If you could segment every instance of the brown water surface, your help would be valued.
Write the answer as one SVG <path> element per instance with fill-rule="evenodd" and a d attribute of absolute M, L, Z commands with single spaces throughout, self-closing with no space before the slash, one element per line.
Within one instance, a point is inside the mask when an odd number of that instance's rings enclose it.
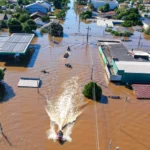
<path fill-rule="evenodd" d="M 40 50 L 36 50 L 37 56 L 31 58 L 30 63 L 34 62 L 32 67 L 18 67 L 6 66 L 7 69 L 4 81 L 7 88 L 7 95 L 4 102 L 0 104 L 0 122 L 3 128 L 3 137 L 0 133 L 0 150 L 46 150 L 50 149 L 57 150 L 61 149 L 62 150 L 107 150 L 111 139 L 112 141 L 112 145 L 111 149 L 115 149 L 116 146 L 119 146 L 121 150 L 150 150 L 150 100 L 137 100 L 134 95 L 133 91 L 129 90 L 122 86 L 118 86 L 108 82 L 105 72 L 103 63 L 99 54 L 96 44 L 98 37 L 103 36 L 103 30 L 93 23 L 89 25 L 91 28 L 88 47 L 86 43 L 85 33 L 86 35 L 88 25 L 81 22 L 80 24 L 80 28 L 78 27 L 79 21 L 79 17 L 75 13 L 73 7 L 73 2 L 70 3 L 71 9 L 68 11 L 65 22 L 63 23 L 65 34 L 64 38 L 55 38 L 58 44 L 52 42 L 52 38 L 47 34 L 41 37 L 35 38 L 32 43 L 38 46 L 41 45 Z M 76 121 L 71 134 L 72 142 L 67 142 L 62 145 L 47 139 L 46 131 L 49 129 L 50 123 L 49 118 L 45 110 L 47 104 L 46 97 L 47 96 L 52 100 L 57 100 L 62 91 L 61 84 L 75 75 L 79 78 L 79 85 L 81 89 L 90 81 L 92 65 L 91 58 L 92 58 L 94 66 L 93 79 L 102 87 L 104 96 L 113 95 L 121 95 L 121 100 L 108 99 L 103 96 L 103 103 L 96 103 L 90 100 L 84 99 L 89 102 L 85 109 Z M 17 87 L 20 77 L 40 77 L 42 84 L 38 94 L 38 90 L 33 88 L 19 88 Z M 63 56 L 68 46 L 72 48 L 68 59 L 64 59 Z M 73 69 L 66 68 L 64 63 L 72 63 Z M 49 71 L 49 74 L 40 73 L 42 69 Z M 83 35 L 75 35 L 79 30 Z M 5 66 L 5 62 L 0 62 L 0 66 Z M 129 97 L 128 101 L 124 102 L 125 96 Z"/>

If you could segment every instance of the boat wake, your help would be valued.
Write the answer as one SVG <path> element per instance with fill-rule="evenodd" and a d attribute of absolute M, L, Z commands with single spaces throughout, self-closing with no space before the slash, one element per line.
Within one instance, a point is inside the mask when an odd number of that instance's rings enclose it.
<path fill-rule="evenodd" d="M 63 89 L 64 89 L 57 101 L 53 102 L 49 99 L 47 99 L 48 105 L 47 103 L 46 110 L 47 113 L 50 118 L 50 128 L 47 132 L 48 139 L 51 139 L 56 140 L 57 138 L 56 129 L 54 128 L 58 127 L 58 130 L 62 130 L 64 134 L 64 139 L 70 142 L 72 141 L 71 137 L 70 136 L 72 132 L 72 129 L 74 125 L 74 123 L 78 116 L 82 113 L 83 109 L 86 104 L 84 101 L 84 99 L 80 88 L 79 87 L 78 82 L 78 78 L 76 77 L 72 77 L 70 80 L 66 81 L 63 85 Z"/>

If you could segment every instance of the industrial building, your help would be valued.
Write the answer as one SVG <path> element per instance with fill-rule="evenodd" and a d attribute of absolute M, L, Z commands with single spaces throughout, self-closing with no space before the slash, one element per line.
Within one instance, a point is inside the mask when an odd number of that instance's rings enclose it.
<path fill-rule="evenodd" d="M 34 36 L 34 34 L 29 34 L 19 33 L 15 33 L 10 36 L 0 36 L 0 55 L 5 54 L 7 55 L 12 54 L 25 54 Z"/>
<path fill-rule="evenodd" d="M 150 83 L 150 54 L 147 52 L 130 49 L 129 51 L 120 41 L 102 40 L 104 41 L 99 41 L 99 51 L 101 56 L 102 56 L 104 64 L 105 64 L 105 68 L 107 75 L 111 82 L 112 81 L 118 81 L 124 84 L 128 83 L 129 84 L 134 84 L 138 83 L 143 84 L 147 83 L 146 84 Z"/>

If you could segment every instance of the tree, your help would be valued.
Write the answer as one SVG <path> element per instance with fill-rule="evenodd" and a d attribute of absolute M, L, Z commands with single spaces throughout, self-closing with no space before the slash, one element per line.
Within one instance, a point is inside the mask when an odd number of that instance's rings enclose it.
<path fill-rule="evenodd" d="M 29 0 L 17 0 L 18 4 L 21 5 L 28 5 L 29 4 Z"/>
<path fill-rule="evenodd" d="M 85 19 L 93 17 L 92 16 L 92 12 L 90 11 L 86 11 L 81 13 L 80 14 L 81 19 Z"/>
<path fill-rule="evenodd" d="M 63 28 L 61 24 L 53 23 L 51 23 L 49 27 L 49 32 L 51 36 L 53 36 L 58 37 L 63 36 Z"/>
<path fill-rule="evenodd" d="M 8 24 L 9 32 L 13 33 L 16 32 L 21 32 L 22 30 L 22 26 L 20 22 L 15 18 L 12 18 L 8 20 Z"/>
<path fill-rule="evenodd" d="M 144 33 L 148 35 L 150 35 L 150 26 L 149 26 L 145 29 Z"/>
<path fill-rule="evenodd" d="M 0 71 L 0 81 L 4 79 L 5 72 L 4 74 L 4 72 L 1 68 Z"/>
<path fill-rule="evenodd" d="M 126 21 L 127 20 L 132 20 L 133 21 L 138 20 L 138 15 L 135 13 L 130 13 L 127 17 Z"/>
<path fill-rule="evenodd" d="M 49 22 L 50 20 L 49 16 L 44 16 L 41 18 L 43 22 Z"/>
<path fill-rule="evenodd" d="M 94 93 L 92 92 L 95 92 L 95 97 L 96 101 L 99 101 L 101 97 L 102 93 L 102 90 L 100 86 L 99 86 L 94 82 L 90 82 L 86 85 L 85 86 L 83 92 L 84 96 L 90 99 L 94 99 Z"/>
<path fill-rule="evenodd" d="M 26 23 L 24 23 L 23 26 L 23 32 L 27 33 L 31 33 L 32 31 L 31 27 Z"/>
<path fill-rule="evenodd" d="M 3 28 L 7 28 L 8 26 L 7 25 L 7 21 L 3 20 L 1 21 L 0 22 L 0 27 Z"/>
<path fill-rule="evenodd" d="M 13 13 L 12 17 L 13 15 L 13 18 L 19 19 L 20 15 L 20 13 Z"/>
<path fill-rule="evenodd" d="M 21 16 L 20 14 L 19 21 L 22 23 L 26 22 L 29 18 L 30 16 L 27 14 L 22 14 Z"/>
<path fill-rule="evenodd" d="M 31 19 L 28 20 L 24 23 L 26 23 L 30 26 L 31 30 L 36 30 L 37 28 L 37 26 L 35 22 Z"/>
<path fill-rule="evenodd" d="M 11 4 L 10 7 L 10 9 L 14 9 L 15 5 Z"/>
<path fill-rule="evenodd" d="M 108 3 L 107 3 L 103 6 L 101 6 L 97 9 L 100 11 L 104 12 L 108 12 L 110 9 L 110 7 Z"/>
<path fill-rule="evenodd" d="M 61 19 L 65 18 L 66 14 L 66 10 L 64 9 L 60 11 L 56 14 L 56 17 Z"/>

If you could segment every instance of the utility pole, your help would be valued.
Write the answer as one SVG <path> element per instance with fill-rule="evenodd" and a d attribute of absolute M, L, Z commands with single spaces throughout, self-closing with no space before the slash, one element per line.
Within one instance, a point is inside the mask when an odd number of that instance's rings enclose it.
<path fill-rule="evenodd" d="M 87 32 L 87 45 L 88 43 L 89 33 L 89 29 L 90 31 L 91 29 L 88 25 Z"/>

